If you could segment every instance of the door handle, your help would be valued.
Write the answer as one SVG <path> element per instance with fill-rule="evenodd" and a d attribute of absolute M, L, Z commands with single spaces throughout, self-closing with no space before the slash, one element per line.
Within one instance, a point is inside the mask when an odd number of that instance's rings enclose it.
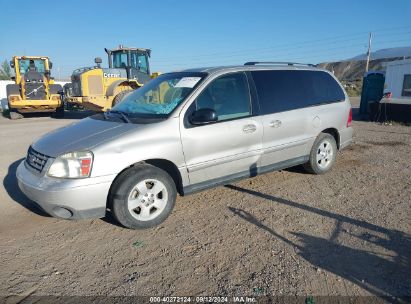
<path fill-rule="evenodd" d="M 246 133 L 252 133 L 256 131 L 257 130 L 257 126 L 253 124 L 247 124 L 249 125 L 245 125 L 243 128 L 243 132 Z"/>
<path fill-rule="evenodd" d="M 282 122 L 279 120 L 273 120 L 275 121 L 271 121 L 269 124 L 270 127 L 277 128 L 281 126 Z"/>

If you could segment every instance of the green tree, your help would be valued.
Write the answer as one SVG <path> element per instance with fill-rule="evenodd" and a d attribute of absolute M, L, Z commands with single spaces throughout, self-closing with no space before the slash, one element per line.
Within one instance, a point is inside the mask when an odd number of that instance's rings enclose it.
<path fill-rule="evenodd" d="M 11 78 L 11 70 L 8 62 L 6 61 L 8 60 L 3 60 L 5 61 L 1 64 L 0 73 L 0 80 L 10 80 Z"/>

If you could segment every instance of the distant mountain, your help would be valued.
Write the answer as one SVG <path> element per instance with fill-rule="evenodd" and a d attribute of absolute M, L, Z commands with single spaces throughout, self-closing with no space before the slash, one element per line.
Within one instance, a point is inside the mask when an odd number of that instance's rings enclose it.
<path fill-rule="evenodd" d="M 342 82 L 345 83 L 354 84 L 354 90 L 346 89 L 350 96 L 356 96 L 361 93 L 362 79 L 365 73 L 366 61 L 366 54 L 362 54 L 350 59 L 333 62 L 327 62 L 319 63 L 318 66 L 333 72 L 336 77 Z M 411 58 L 411 47 L 395 47 L 397 48 L 382 49 L 371 53 L 371 59 L 369 65 L 369 71 L 384 71 L 383 63 L 396 60 L 401 60 L 404 58 Z"/>
<path fill-rule="evenodd" d="M 365 68 L 367 61 L 364 59 L 352 59 L 350 60 L 346 60 L 331 62 L 324 62 L 318 64 L 319 67 L 333 72 L 336 77 L 341 81 L 348 81 L 348 82 L 364 78 Z M 384 71 L 383 63 L 396 60 L 401 60 L 405 58 L 411 58 L 411 47 L 409 47 L 410 52 L 407 56 L 405 52 L 401 52 L 401 56 L 395 57 L 390 57 L 378 58 L 371 56 L 370 64 L 368 68 L 369 71 Z M 375 54 L 386 54 L 388 55 L 396 53 L 394 52 L 384 52 L 387 50 L 393 50 L 391 49 L 376 51 Z M 397 49 L 405 49 L 403 48 L 394 48 Z M 360 56 L 356 56 L 358 57 L 353 58 L 360 58 Z"/>
<path fill-rule="evenodd" d="M 348 81 L 348 82 L 360 79 L 364 76 L 365 71 L 366 61 L 364 60 L 354 60 L 350 61 L 327 62 L 318 64 L 319 67 L 326 69 L 334 73 L 335 76 L 341 81 Z M 373 71 L 383 70 L 382 62 L 394 60 L 392 59 L 379 59 L 377 60 L 371 60 L 369 66 L 369 70 L 375 70 Z M 395 59 L 400 59 L 399 57 Z"/>
<path fill-rule="evenodd" d="M 411 47 L 397 47 L 393 48 L 381 49 L 374 52 L 371 52 L 371 59 L 374 60 L 397 57 L 395 58 L 407 57 L 411 56 Z M 362 54 L 352 58 L 347 60 L 347 61 L 360 60 L 366 60 L 367 56 L 367 54 Z"/>

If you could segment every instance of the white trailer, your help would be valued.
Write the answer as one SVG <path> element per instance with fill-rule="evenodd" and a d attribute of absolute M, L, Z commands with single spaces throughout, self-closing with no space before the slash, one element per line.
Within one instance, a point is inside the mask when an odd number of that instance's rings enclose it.
<path fill-rule="evenodd" d="M 411 104 L 411 59 L 407 59 L 405 60 L 399 60 L 385 63 L 386 70 L 385 79 L 385 87 L 384 89 L 385 95 L 390 98 L 383 98 L 388 100 L 385 102 L 404 104 Z"/>
<path fill-rule="evenodd" d="M 378 102 L 370 104 L 370 114 L 372 119 L 378 121 L 392 121 L 411 122 L 411 59 L 405 59 L 385 63 L 384 65 L 386 69 L 385 76 L 384 95 L 382 99 Z"/>

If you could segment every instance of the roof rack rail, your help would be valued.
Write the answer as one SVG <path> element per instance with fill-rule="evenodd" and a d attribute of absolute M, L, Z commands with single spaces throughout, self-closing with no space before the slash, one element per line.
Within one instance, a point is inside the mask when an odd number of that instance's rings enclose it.
<path fill-rule="evenodd" d="M 243 65 L 252 65 L 263 64 L 282 65 L 295 66 L 293 65 L 306 66 L 315 67 L 318 65 L 306 63 L 284 62 L 247 62 Z"/>

